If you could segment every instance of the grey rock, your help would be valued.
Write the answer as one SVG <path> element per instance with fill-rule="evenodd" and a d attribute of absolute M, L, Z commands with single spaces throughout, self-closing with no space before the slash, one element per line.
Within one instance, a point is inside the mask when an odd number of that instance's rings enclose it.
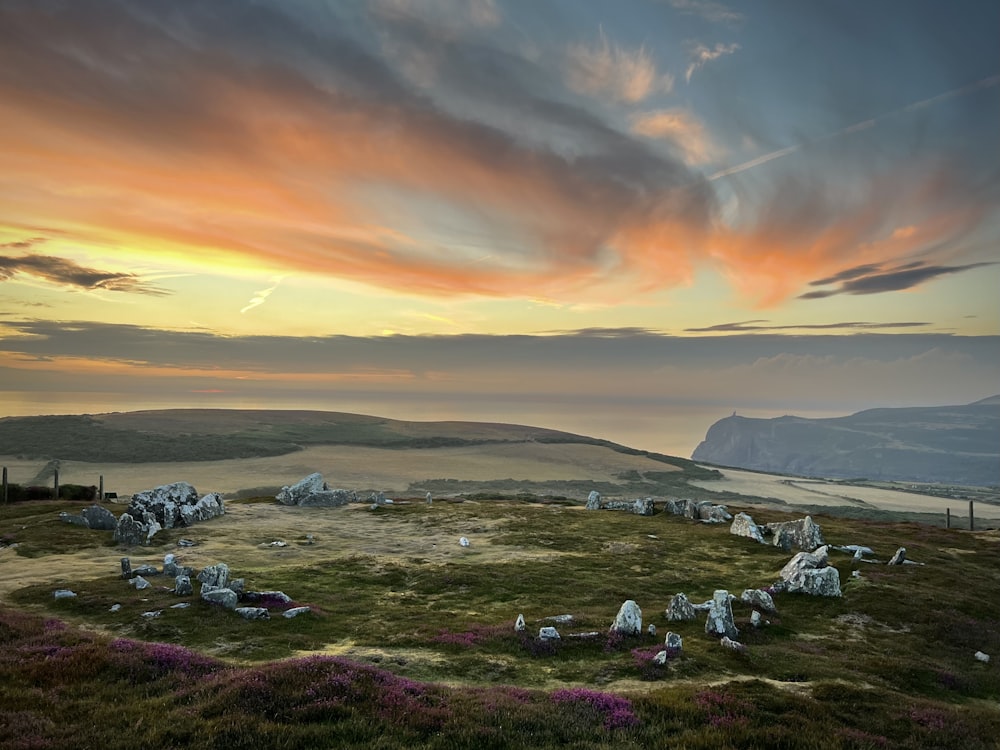
<path fill-rule="evenodd" d="M 218 563 L 218 564 L 205 567 L 198 575 L 197 578 L 203 585 L 211 587 L 223 588 L 227 586 L 229 578 L 229 567 L 224 563 Z"/>
<path fill-rule="evenodd" d="M 867 546 L 850 544 L 852 545 L 835 546 L 834 548 L 842 551 L 851 553 L 856 556 L 860 554 L 860 556 L 871 555 L 875 555 L 874 550 Z"/>
<path fill-rule="evenodd" d="M 150 587 L 151 585 L 147 580 L 140 575 L 136 575 L 131 579 L 130 583 L 138 590 L 144 590 Z"/>
<path fill-rule="evenodd" d="M 562 615 L 548 616 L 542 619 L 545 621 L 555 622 L 557 624 L 568 625 L 574 623 L 574 617 L 570 614 L 560 614 Z"/>
<path fill-rule="evenodd" d="M 121 610 L 122 606 L 120 603 L 116 603 L 109 608 L 109 612 L 113 612 L 111 613 L 117 612 Z"/>
<path fill-rule="evenodd" d="M 687 596 L 683 593 L 678 593 L 671 598 L 665 613 L 667 620 L 673 622 L 694 620 L 697 616 L 696 611 Z"/>
<path fill-rule="evenodd" d="M 193 594 L 193 587 L 189 576 L 185 575 L 179 575 L 175 577 L 175 586 L 174 593 L 179 596 L 187 596 Z"/>
<path fill-rule="evenodd" d="M 147 535 L 150 529 L 146 524 L 138 520 L 128 512 L 124 512 L 120 517 L 116 526 L 113 539 L 116 543 L 128 546 L 138 545 L 147 540 Z"/>
<path fill-rule="evenodd" d="M 655 624 L 651 623 L 648 626 L 647 631 L 650 636 L 655 637 L 657 632 L 657 630 Z"/>
<path fill-rule="evenodd" d="M 801 593 L 818 596 L 840 597 L 841 593 L 839 573 L 835 567 L 830 566 L 818 569 L 803 570 L 794 574 L 787 582 L 787 592 L 792 593 Z"/>
<path fill-rule="evenodd" d="M 189 608 L 192 604 L 189 602 L 180 602 L 173 605 L 172 604 L 170 608 L 176 609 L 180 609 Z"/>
<path fill-rule="evenodd" d="M 301 607 L 296 607 L 286 610 L 282 613 L 284 618 L 290 619 L 298 616 L 304 614 L 311 612 L 311 608 L 307 606 L 299 606 Z"/>
<path fill-rule="evenodd" d="M 160 572 L 155 566 L 148 564 L 144 564 L 136 568 L 134 568 L 132 572 L 134 576 L 155 576 L 160 574 Z"/>
<path fill-rule="evenodd" d="M 824 544 L 821 527 L 812 520 L 810 515 L 794 521 L 770 523 L 765 526 L 765 533 L 772 535 L 772 544 L 785 550 L 795 548 L 806 551 L 811 551 Z"/>
<path fill-rule="evenodd" d="M 637 515 L 646 516 L 652 516 L 655 512 L 654 502 L 652 498 L 647 497 L 647 498 L 636 499 L 633 503 L 631 512 Z"/>
<path fill-rule="evenodd" d="M 524 632 L 526 629 L 526 625 L 525 620 L 523 614 L 519 614 L 515 621 L 514 628 L 515 632 Z"/>
<path fill-rule="evenodd" d="M 431 492 L 427 492 L 426 495 L 426 504 L 432 504 L 433 502 L 433 497 Z"/>
<path fill-rule="evenodd" d="M 301 500 L 298 505 L 304 507 L 337 507 L 358 501 L 358 497 L 355 492 L 344 489 L 321 490 L 311 494 Z"/>
<path fill-rule="evenodd" d="M 989 655 L 981 651 L 975 651 L 974 658 L 978 661 L 985 663 L 989 663 L 990 659 Z"/>
<path fill-rule="evenodd" d="M 666 664 L 668 656 L 668 652 L 665 650 L 661 650 L 655 655 L 653 659 L 653 663 L 659 666 L 662 666 Z"/>
<path fill-rule="evenodd" d="M 84 528 L 90 528 L 88 520 L 81 515 L 70 514 L 62 511 L 59 515 L 59 519 L 64 522 L 73 525 L 80 526 Z"/>
<path fill-rule="evenodd" d="M 197 545 L 197 542 L 186 538 L 178 539 L 177 545 L 181 547 L 193 547 Z"/>
<path fill-rule="evenodd" d="M 58 589 L 53 592 L 54 599 L 57 600 L 74 598 L 78 597 L 76 593 L 70 590 L 66 589 Z"/>
<path fill-rule="evenodd" d="M 97 504 L 94 504 L 82 510 L 81 515 L 87 522 L 90 529 L 105 530 L 114 530 L 117 526 L 117 519 L 111 511 L 104 507 Z"/>
<path fill-rule="evenodd" d="M 745 645 L 727 636 L 723 636 L 720 640 L 720 644 L 725 648 L 729 649 L 738 653 L 742 653 L 746 651 Z"/>
<path fill-rule="evenodd" d="M 588 496 L 586 507 L 587 510 L 599 510 L 601 507 L 601 495 L 597 490 L 592 490 Z"/>
<path fill-rule="evenodd" d="M 246 620 L 270 620 L 270 613 L 266 608 L 258 607 L 235 607 L 235 612 Z"/>
<path fill-rule="evenodd" d="M 897 550 L 889 561 L 887 565 L 899 565 L 903 564 L 906 560 L 906 551 L 905 547 L 901 547 L 897 549 Z"/>
<path fill-rule="evenodd" d="M 706 621 L 705 628 L 706 634 L 713 636 L 727 636 L 734 639 L 738 634 L 732 612 L 730 596 L 727 590 L 715 590 Z"/>
<path fill-rule="evenodd" d="M 267 546 L 279 548 L 287 547 L 288 546 L 286 542 L 279 540 L 271 541 Z"/>
<path fill-rule="evenodd" d="M 239 596 L 243 593 L 245 582 L 244 578 L 238 578 L 236 579 L 230 579 L 226 585 L 226 587 L 234 591 Z"/>
<path fill-rule="evenodd" d="M 683 639 L 678 633 L 668 632 L 665 639 L 665 645 L 667 649 L 681 651 L 683 647 Z"/>
<path fill-rule="evenodd" d="M 293 485 L 289 486 L 283 486 L 276 497 L 279 503 L 291 506 L 296 505 L 300 505 L 302 500 L 315 493 L 327 490 L 328 487 L 320 473 L 314 473 L 305 477 Z"/>
<path fill-rule="evenodd" d="M 265 598 L 285 604 L 292 603 L 292 598 L 282 591 L 273 590 L 275 591 L 265 591 L 259 592 L 261 598 Z"/>
<path fill-rule="evenodd" d="M 765 542 L 761 531 L 750 515 L 740 511 L 734 518 L 730 530 L 731 534 L 752 539 L 762 544 L 766 543 Z"/>
<path fill-rule="evenodd" d="M 740 600 L 757 610 L 773 614 L 777 612 L 772 596 L 766 591 L 759 589 L 747 589 L 742 592 Z"/>
<path fill-rule="evenodd" d="M 164 575 L 174 577 L 178 574 L 177 570 L 176 557 L 173 553 L 167 553 L 164 558 L 163 567 L 162 571 Z"/>
<path fill-rule="evenodd" d="M 130 579 L 133 575 L 131 567 L 130 559 L 127 557 L 122 557 L 120 561 L 121 569 L 121 579 Z"/>
<path fill-rule="evenodd" d="M 540 628 L 538 638 L 541 640 L 559 640 L 560 636 L 556 628 L 552 626 L 547 626 Z"/>
<path fill-rule="evenodd" d="M 828 557 L 827 552 L 828 548 L 824 546 L 817 549 L 815 553 L 807 552 L 799 552 L 783 567 L 779 574 L 781 579 L 789 582 L 795 574 L 803 571 L 821 568 L 826 566 Z"/>
<path fill-rule="evenodd" d="M 180 517 L 183 525 L 188 526 L 196 522 L 209 520 L 225 514 L 225 507 L 223 499 L 220 493 L 208 493 L 192 505 L 180 505 Z"/>
<path fill-rule="evenodd" d="M 157 618 L 162 615 L 162 610 L 157 610 L 153 611 L 149 611 L 141 613 L 141 616 L 148 619 Z"/>
<path fill-rule="evenodd" d="M 750 625 L 755 628 L 759 628 L 762 623 L 762 616 L 759 610 L 754 610 L 751 614 L 750 621 Z"/>
<path fill-rule="evenodd" d="M 621 606 L 611 626 L 610 631 L 625 635 L 637 635 L 641 634 L 642 628 L 642 614 L 641 609 L 634 600 L 626 600 Z"/>
<path fill-rule="evenodd" d="M 203 586 L 201 592 L 201 598 L 207 602 L 219 604 L 227 609 L 235 609 L 238 601 L 238 597 L 236 593 L 228 588 L 219 588 L 207 586 Z"/>

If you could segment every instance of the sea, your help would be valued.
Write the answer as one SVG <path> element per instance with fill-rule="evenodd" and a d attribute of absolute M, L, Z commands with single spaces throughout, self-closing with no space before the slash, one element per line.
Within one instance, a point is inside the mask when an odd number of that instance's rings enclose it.
<path fill-rule="evenodd" d="M 65 414 L 96 414 L 144 410 L 190 408 L 308 410 L 347 412 L 411 421 L 467 421 L 518 424 L 554 429 L 608 440 L 634 448 L 688 458 L 714 422 L 735 413 L 745 417 L 772 418 L 791 412 L 771 406 L 729 404 L 681 403 L 668 401 L 589 398 L 572 398 L 447 395 L 381 394 L 304 395 L 296 393 L 273 393 L 257 397 L 220 393 L 165 394 L 158 396 L 113 393 L 0 391 L 0 417 Z M 795 408 L 794 415 L 813 418 L 841 416 L 850 412 Z"/>

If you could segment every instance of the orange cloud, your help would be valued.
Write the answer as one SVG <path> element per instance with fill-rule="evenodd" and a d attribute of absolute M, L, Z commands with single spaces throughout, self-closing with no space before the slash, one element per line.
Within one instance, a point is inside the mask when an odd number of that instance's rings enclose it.
<path fill-rule="evenodd" d="M 602 28 L 597 45 L 575 44 L 568 48 L 569 69 L 568 74 L 568 84 L 575 90 L 591 94 L 609 94 L 616 100 L 632 103 L 638 102 L 655 93 L 669 93 L 673 88 L 674 80 L 672 75 L 659 73 L 654 59 L 644 46 L 629 50 L 609 41 Z"/>
<path fill-rule="evenodd" d="M 704 124 L 688 111 L 681 109 L 671 109 L 639 113 L 631 118 L 631 127 L 633 132 L 652 138 L 661 138 L 672 142 L 683 155 L 685 161 L 690 164 L 700 164 L 710 161 L 716 157 L 716 149 L 708 135 Z"/>

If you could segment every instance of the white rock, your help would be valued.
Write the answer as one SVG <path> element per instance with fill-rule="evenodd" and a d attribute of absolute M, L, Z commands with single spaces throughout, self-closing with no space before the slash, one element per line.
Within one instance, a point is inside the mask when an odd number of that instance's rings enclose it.
<path fill-rule="evenodd" d="M 515 632 L 522 632 L 526 629 L 526 625 L 525 620 L 523 614 L 519 614 L 515 621 L 514 628 Z"/>
<path fill-rule="evenodd" d="M 726 636 L 723 636 L 720 640 L 720 645 L 731 650 L 741 653 L 745 651 L 746 647 L 741 643 Z"/>
<path fill-rule="evenodd" d="M 599 510 L 601 506 L 601 495 L 598 491 L 594 490 L 589 493 L 586 508 L 588 510 Z"/>
<path fill-rule="evenodd" d="M 755 628 L 759 628 L 762 623 L 762 616 L 758 610 L 754 610 L 751 614 L 750 621 L 751 626 Z"/>
<path fill-rule="evenodd" d="M 557 640 L 561 638 L 556 628 L 552 626 L 548 626 L 540 628 L 538 637 L 542 640 Z"/>
<path fill-rule="evenodd" d="M 661 666 L 666 664 L 667 660 L 668 654 L 666 650 L 660 650 L 653 659 L 653 663 Z"/>
<path fill-rule="evenodd" d="M 762 544 L 765 543 L 760 529 L 750 515 L 740 511 L 734 518 L 729 532 L 734 535 L 750 538 Z"/>
<path fill-rule="evenodd" d="M 470 546 L 470 542 L 468 538 L 464 536 L 460 538 L 459 542 L 460 546 L 464 547 L 468 547 Z"/>
<path fill-rule="evenodd" d="M 981 651 L 978 651 L 974 653 L 974 658 L 979 661 L 985 663 L 989 663 L 990 659 L 989 655 Z"/>
<path fill-rule="evenodd" d="M 123 606 L 119 603 L 115 603 L 109 610 L 111 612 L 117 612 L 122 609 L 120 608 Z"/>
<path fill-rule="evenodd" d="M 787 592 L 792 593 L 801 593 L 819 596 L 833 596 L 838 597 L 842 595 L 840 585 L 839 572 L 834 566 L 824 568 L 799 571 L 787 581 Z"/>
<path fill-rule="evenodd" d="M 129 582 L 138 590 L 143 590 L 148 588 L 152 585 L 148 581 L 141 576 L 136 576 Z"/>
<path fill-rule="evenodd" d="M 170 608 L 179 609 L 189 608 L 191 606 L 190 602 L 181 602 L 170 606 Z"/>
<path fill-rule="evenodd" d="M 305 614 L 311 612 L 311 608 L 307 606 L 302 606 L 300 607 L 291 608 L 283 612 L 283 617 L 290 619 L 299 616 L 297 615 Z"/>
<path fill-rule="evenodd" d="M 142 617 L 150 619 L 160 617 L 162 613 L 162 610 L 157 610 L 153 611 L 148 611 L 141 614 Z"/>
<path fill-rule="evenodd" d="M 897 549 L 897 550 L 889 561 L 887 565 L 899 565 L 904 563 L 906 559 L 906 551 L 905 547 L 901 547 Z"/>
<path fill-rule="evenodd" d="M 651 623 L 648 626 L 648 627 L 647 631 L 649 635 L 655 637 L 656 635 L 657 630 L 655 624 Z"/>
<path fill-rule="evenodd" d="M 715 590 L 704 628 L 707 635 L 734 637 L 738 635 L 732 612 L 730 594 L 725 590 Z"/>
<path fill-rule="evenodd" d="M 266 608 L 258 607 L 239 607 L 234 609 L 236 613 L 245 619 L 250 620 L 269 620 L 270 618 L 269 612 Z"/>
<path fill-rule="evenodd" d="M 642 630 L 642 613 L 640 608 L 634 600 L 626 600 L 621 606 L 611 626 L 612 631 L 625 635 L 639 635 Z"/>
<path fill-rule="evenodd" d="M 75 598 L 77 595 L 76 593 L 70 590 L 66 589 L 59 589 L 54 591 L 54 599 L 58 600 L 63 599 Z"/>

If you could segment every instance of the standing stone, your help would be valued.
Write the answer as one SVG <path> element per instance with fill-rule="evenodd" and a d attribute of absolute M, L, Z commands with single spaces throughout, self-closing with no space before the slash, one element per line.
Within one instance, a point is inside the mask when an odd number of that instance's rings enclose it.
<path fill-rule="evenodd" d="M 661 650 L 654 656 L 653 660 L 653 664 L 658 666 L 662 666 L 666 664 L 668 656 L 668 652 L 665 650 Z"/>
<path fill-rule="evenodd" d="M 121 567 L 121 578 L 127 580 L 132 578 L 132 572 L 130 560 L 128 557 L 122 557 L 120 561 Z"/>
<path fill-rule="evenodd" d="M 765 529 L 773 535 L 772 544 L 788 551 L 794 547 L 806 551 L 811 551 L 824 544 L 820 526 L 813 522 L 810 515 L 803 518 L 793 521 L 766 524 Z"/>
<path fill-rule="evenodd" d="M 593 490 L 589 493 L 586 508 L 588 510 L 599 510 L 601 506 L 601 495 L 597 490 Z"/>
<path fill-rule="evenodd" d="M 175 578 L 175 586 L 174 593 L 178 596 L 187 596 L 193 594 L 193 587 L 189 576 L 185 575 L 180 575 Z"/>
<path fill-rule="evenodd" d="M 426 504 L 430 505 L 431 504 L 433 503 L 433 499 L 432 494 L 431 492 L 427 492 L 426 495 Z"/>
<path fill-rule="evenodd" d="M 538 638 L 541 640 L 560 640 L 560 636 L 556 628 L 552 626 L 548 626 L 540 628 Z"/>
<path fill-rule="evenodd" d="M 729 592 L 725 590 L 716 590 L 713 595 L 705 626 L 705 633 L 712 636 L 726 636 L 734 639 L 738 634 L 733 617 Z"/>
<path fill-rule="evenodd" d="M 906 551 L 905 547 L 899 547 L 888 563 L 888 565 L 899 565 L 903 564 L 906 559 Z"/>
<path fill-rule="evenodd" d="M 760 628 L 762 621 L 762 616 L 759 610 L 755 610 L 751 613 L 750 622 L 751 626 L 755 628 Z"/>
<path fill-rule="evenodd" d="M 169 576 L 176 576 L 177 574 L 176 556 L 171 553 L 165 554 L 163 565 L 163 574 Z"/>
<path fill-rule="evenodd" d="M 657 630 L 655 624 L 651 623 L 648 626 L 648 627 L 647 631 L 650 636 L 655 637 L 657 632 Z"/>
<path fill-rule="evenodd" d="M 229 578 L 229 567 L 224 563 L 218 563 L 218 564 L 205 567 L 198 575 L 197 578 L 205 586 L 223 588 L 227 586 Z"/>
<path fill-rule="evenodd" d="M 525 631 L 526 627 L 525 620 L 523 614 L 519 614 L 515 621 L 514 628 L 515 632 L 521 632 Z"/>
<path fill-rule="evenodd" d="M 750 538 L 762 544 L 765 543 L 760 529 L 750 516 L 744 512 L 740 512 L 734 518 L 730 529 L 730 533 L 738 536 Z"/>
<path fill-rule="evenodd" d="M 686 595 L 683 593 L 679 593 L 672 596 L 666 611 L 666 620 L 673 622 L 694 620 L 697 616 L 696 611 Z"/>
<path fill-rule="evenodd" d="M 611 626 L 611 631 L 624 635 L 637 635 L 641 634 L 642 626 L 642 611 L 634 600 L 626 600 L 622 605 Z"/>
<path fill-rule="evenodd" d="M 65 589 L 58 589 L 53 592 L 55 600 L 76 598 L 77 594 L 71 590 Z"/>
<path fill-rule="evenodd" d="M 125 512 L 120 517 L 116 526 L 113 538 L 116 543 L 128 546 L 132 546 L 140 544 L 146 540 L 149 527 L 145 524 L 137 519 L 129 513 Z"/>
<path fill-rule="evenodd" d="M 648 498 L 637 499 L 635 500 L 631 509 L 632 513 L 643 516 L 649 516 L 653 515 L 655 511 L 654 502 L 652 498 Z"/>
<path fill-rule="evenodd" d="M 671 632 L 666 633 L 665 645 L 667 649 L 674 650 L 678 652 L 682 651 L 683 643 L 683 639 L 679 634 Z"/>

